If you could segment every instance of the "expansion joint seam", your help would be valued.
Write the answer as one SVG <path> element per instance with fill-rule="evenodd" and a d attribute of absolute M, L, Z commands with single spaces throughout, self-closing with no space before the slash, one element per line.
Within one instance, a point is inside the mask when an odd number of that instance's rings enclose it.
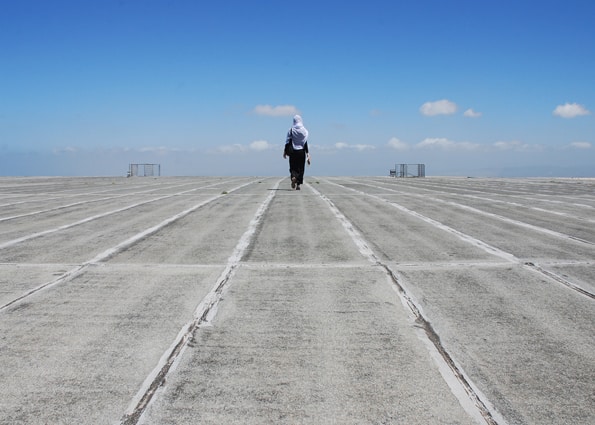
<path fill-rule="evenodd" d="M 236 270 L 240 265 L 242 257 L 249 246 L 276 192 L 272 190 L 262 204 L 251 221 L 246 232 L 242 235 L 229 259 L 226 267 L 211 290 L 202 300 L 195 310 L 193 319 L 183 327 L 172 345 L 164 354 L 152 373 L 148 375 L 140 389 L 130 404 L 121 421 L 121 425 L 132 425 L 137 424 L 149 406 L 154 401 L 156 392 L 165 384 L 166 378 L 194 336 L 198 329 L 213 320 L 217 310 L 218 304 L 222 298 L 223 293 L 228 289 L 231 280 Z M 275 189 L 279 186 L 280 181 L 276 183 Z"/>
<path fill-rule="evenodd" d="M 543 268 L 540 266 L 532 262 L 525 262 L 523 265 L 531 270 L 536 272 L 542 275 L 544 275 L 565 286 L 591 299 L 595 300 L 595 294 L 571 282 L 559 275 Z"/>
<path fill-rule="evenodd" d="M 428 319 L 422 314 L 421 310 L 399 281 L 397 275 L 388 265 L 383 263 L 374 252 L 370 249 L 368 244 L 361 235 L 355 229 L 353 225 L 328 197 L 325 196 L 311 186 L 308 186 L 312 191 L 324 200 L 358 247 L 362 255 L 367 258 L 374 264 L 383 268 L 393 283 L 400 297 L 406 303 L 413 315 L 417 324 L 421 326 L 429 340 L 438 352 L 468 396 L 475 406 L 479 413 L 488 425 L 499 425 L 491 412 L 470 383 L 441 342 L 440 338 Z"/>
<path fill-rule="evenodd" d="M 590 298 L 595 299 L 595 295 L 582 287 L 565 279 L 530 262 L 524 262 L 513 254 L 502 250 L 483 241 L 464 233 L 444 224 L 394 202 L 375 195 L 365 193 L 345 186 L 330 182 L 330 183 L 347 189 L 351 191 L 365 195 L 386 203 L 391 206 L 401 211 L 432 225 L 437 228 L 450 233 L 456 236 L 461 240 L 476 246 L 490 254 L 501 258 L 511 263 L 527 267 L 533 271 L 537 272 L 549 279 L 562 284 L 575 291 Z M 574 239 L 580 242 L 591 244 L 591 242 L 569 236 L 567 238 Z"/>
<path fill-rule="evenodd" d="M 164 220 L 160 223 L 135 235 L 113 247 L 106 250 L 90 260 L 83 263 L 68 271 L 61 276 L 49 282 L 44 283 L 34 288 L 5 304 L 0 307 L 0 312 L 11 306 L 36 293 L 54 286 L 65 283 L 84 273 L 89 266 L 98 264 L 104 262 L 125 251 L 134 245 L 142 241 L 166 227 L 193 212 L 218 199 L 227 195 L 221 194 L 212 197 L 193 206 L 179 213 Z M 252 183 L 248 182 L 229 190 L 227 194 L 240 189 Z"/>

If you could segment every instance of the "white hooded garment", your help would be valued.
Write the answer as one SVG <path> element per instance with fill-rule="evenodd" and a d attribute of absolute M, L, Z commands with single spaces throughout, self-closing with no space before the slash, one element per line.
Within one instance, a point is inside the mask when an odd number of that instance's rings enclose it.
<path fill-rule="evenodd" d="M 303 125 L 302 119 L 300 115 L 295 115 L 293 118 L 293 125 L 288 132 L 287 137 L 287 142 L 292 141 L 293 149 L 296 150 L 302 150 L 308 139 L 308 131 Z"/>

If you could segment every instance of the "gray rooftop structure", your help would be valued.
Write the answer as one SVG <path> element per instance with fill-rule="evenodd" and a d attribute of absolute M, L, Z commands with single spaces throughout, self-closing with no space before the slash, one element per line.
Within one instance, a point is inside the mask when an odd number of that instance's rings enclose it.
<path fill-rule="evenodd" d="M 324 424 L 398 423 L 403 424 L 583 424 L 595 422 L 595 179 L 506 179 L 429 177 L 422 179 L 396 179 L 388 177 L 306 177 L 301 192 L 291 190 L 289 178 L 267 177 L 44 178 L 40 177 L 0 178 L 0 424 Z"/>

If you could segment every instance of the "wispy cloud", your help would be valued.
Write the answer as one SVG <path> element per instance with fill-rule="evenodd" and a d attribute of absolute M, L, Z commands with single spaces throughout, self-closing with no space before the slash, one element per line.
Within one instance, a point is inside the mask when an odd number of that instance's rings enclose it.
<path fill-rule="evenodd" d="M 135 150 L 139 151 L 137 152 L 146 153 L 152 153 L 162 155 L 172 152 L 178 152 L 182 150 L 180 149 L 175 147 L 157 146 L 144 146 L 146 147 L 141 147 Z"/>
<path fill-rule="evenodd" d="M 420 112 L 424 115 L 428 116 L 443 115 L 450 115 L 456 113 L 457 109 L 457 105 L 453 102 L 446 99 L 437 101 L 424 103 L 420 108 Z"/>
<path fill-rule="evenodd" d="M 350 149 L 360 151 L 368 150 L 372 150 L 376 147 L 372 145 L 362 144 L 349 144 L 342 142 L 338 142 L 335 144 L 335 148 L 339 150 L 346 149 Z"/>
<path fill-rule="evenodd" d="M 465 117 L 474 118 L 478 118 L 482 116 L 482 114 L 483 113 L 474 111 L 472 108 L 468 108 L 463 114 Z"/>
<path fill-rule="evenodd" d="M 258 141 L 253 141 L 247 145 L 241 144 L 236 144 L 219 146 L 210 152 L 214 152 L 226 154 L 234 154 L 254 151 L 255 152 L 260 152 L 264 151 L 278 148 L 279 147 L 267 142 L 269 141 L 260 140 Z"/>
<path fill-rule="evenodd" d="M 397 138 L 393 137 L 388 141 L 387 145 L 392 148 L 399 151 L 403 151 L 409 149 L 409 147 L 407 143 L 403 142 Z"/>
<path fill-rule="evenodd" d="M 468 142 L 458 142 L 452 141 L 446 138 L 426 138 L 421 142 L 416 145 L 417 148 L 435 148 L 439 149 L 452 151 L 453 150 L 466 150 L 464 151 L 478 150 L 481 146 L 480 144 Z"/>
<path fill-rule="evenodd" d="M 580 149 L 590 149 L 592 148 L 592 144 L 588 142 L 574 142 L 569 145 L 571 148 Z"/>
<path fill-rule="evenodd" d="M 75 153 L 81 150 L 79 149 L 81 148 L 70 146 L 66 146 L 68 147 L 59 148 L 55 148 L 53 149 L 53 153 L 57 155 L 67 153 Z"/>
<path fill-rule="evenodd" d="M 519 141 L 498 141 L 492 144 L 497 149 L 503 151 L 533 152 L 543 151 L 543 146 L 536 144 L 529 144 L 523 143 Z"/>
<path fill-rule="evenodd" d="M 521 142 L 517 141 L 498 141 L 493 143 L 493 146 L 501 150 L 511 150 L 521 145 Z"/>
<path fill-rule="evenodd" d="M 225 154 L 229 154 L 245 152 L 247 149 L 245 145 L 239 144 L 234 144 L 230 145 L 227 145 L 219 146 L 212 151 Z"/>
<path fill-rule="evenodd" d="M 266 141 L 262 140 L 260 141 L 256 141 L 252 142 L 249 146 L 251 150 L 258 151 L 263 151 L 275 148 L 275 146 Z"/>
<path fill-rule="evenodd" d="M 271 116 L 291 116 L 299 114 L 299 110 L 295 106 L 291 105 L 281 105 L 277 106 L 265 105 L 257 105 L 253 110 L 254 113 L 258 115 Z"/>
<path fill-rule="evenodd" d="M 586 109 L 583 105 L 580 105 L 576 103 L 566 103 L 563 105 L 558 105 L 553 112 L 553 115 L 559 116 L 563 118 L 573 118 L 579 116 L 589 115 L 590 111 Z"/>

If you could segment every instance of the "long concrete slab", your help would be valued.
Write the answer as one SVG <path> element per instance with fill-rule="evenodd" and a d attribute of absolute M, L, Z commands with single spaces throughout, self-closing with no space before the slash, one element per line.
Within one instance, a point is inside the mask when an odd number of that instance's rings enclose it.
<path fill-rule="evenodd" d="M 89 423 L 151 424 L 214 423 L 465 423 L 518 424 L 590 423 L 595 420 L 595 181 L 587 179 L 472 179 L 450 178 L 399 179 L 379 177 L 309 177 L 301 191 L 292 191 L 286 178 L 232 177 L 154 178 L 0 178 L 0 424 Z"/>

